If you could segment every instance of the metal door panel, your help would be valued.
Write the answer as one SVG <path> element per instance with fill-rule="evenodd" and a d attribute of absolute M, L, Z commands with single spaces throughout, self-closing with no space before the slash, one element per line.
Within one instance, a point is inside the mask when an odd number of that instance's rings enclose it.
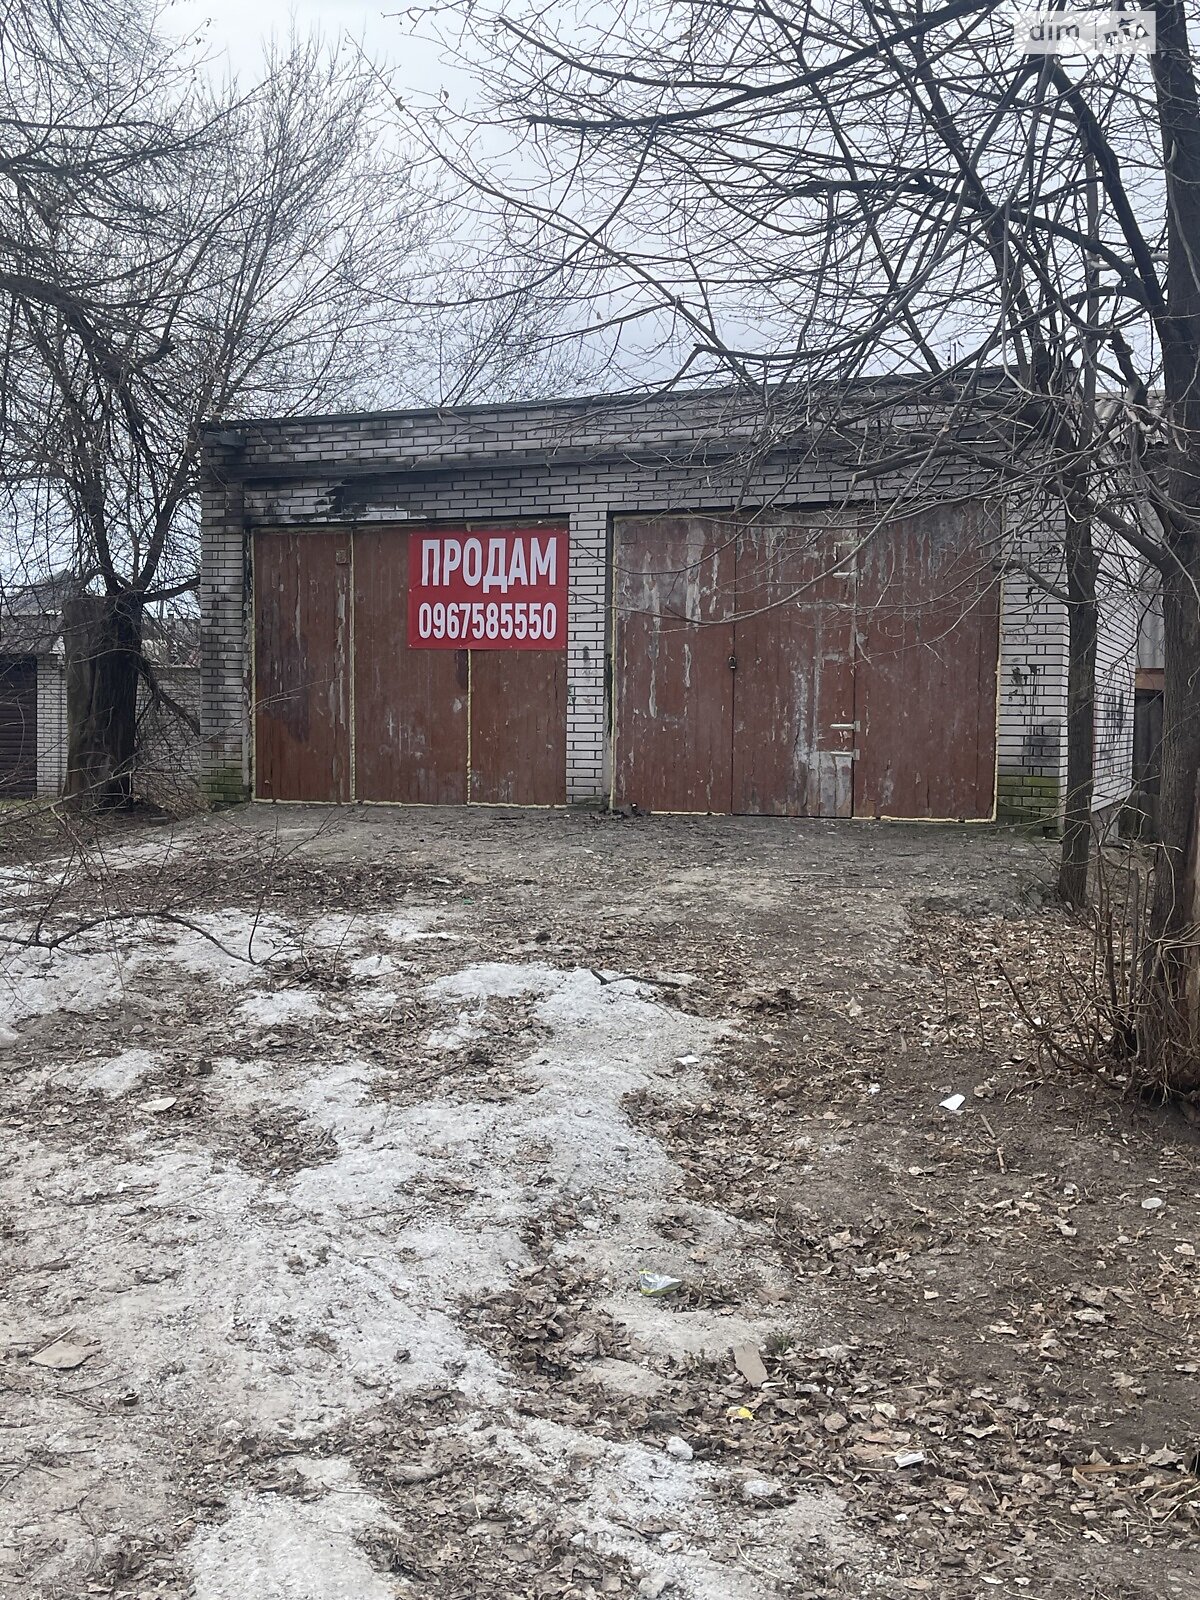
<path fill-rule="evenodd" d="M 380 527 L 354 531 L 355 796 L 358 800 L 442 804 L 462 804 L 467 798 L 467 761 L 469 673 L 467 652 L 408 648 L 408 575 L 411 544 L 421 536 L 406 529 Z"/>
<path fill-rule="evenodd" d="M 566 655 L 564 651 L 502 651 L 476 650 L 471 652 L 470 679 L 471 734 L 470 747 L 470 800 L 491 804 L 556 805 L 566 802 Z"/>
<path fill-rule="evenodd" d="M 737 524 L 727 519 L 693 515 L 619 518 L 614 531 L 614 590 L 616 614 L 614 799 L 619 803 L 634 803 L 647 810 L 678 812 L 729 812 L 732 804 L 733 719 L 733 633 Z"/>
<path fill-rule="evenodd" d="M 982 819 L 993 815 L 1000 587 L 993 563 L 999 530 L 997 512 L 981 503 L 954 503 L 884 524 L 866 540 L 860 557 L 856 685 L 861 756 L 855 767 L 855 815 L 907 818 Z"/>
<path fill-rule="evenodd" d="M 254 540 L 255 697 L 255 791 L 258 798 L 294 801 L 347 801 L 350 797 L 349 662 L 350 535 L 340 532 L 258 532 Z"/>
<path fill-rule="evenodd" d="M 796 513 L 749 520 L 739 540 L 737 563 L 737 619 L 734 632 L 733 810 L 744 815 L 851 816 L 854 706 L 853 629 L 854 606 L 853 531 L 824 517 Z"/>

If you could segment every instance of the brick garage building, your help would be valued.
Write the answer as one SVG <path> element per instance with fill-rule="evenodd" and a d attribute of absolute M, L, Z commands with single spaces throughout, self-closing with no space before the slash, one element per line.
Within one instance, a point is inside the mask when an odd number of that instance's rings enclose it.
<path fill-rule="evenodd" d="M 203 772 L 213 799 L 637 804 L 648 809 L 963 819 L 1057 811 L 1065 781 L 1066 620 L 1060 605 L 1027 579 L 996 576 L 1026 539 L 1010 509 L 973 498 L 968 483 L 934 480 L 896 516 L 897 482 L 855 488 L 846 460 L 789 432 L 772 448 L 759 411 L 735 395 L 706 393 L 259 421 L 214 428 L 207 438 L 203 517 Z M 1129 789 L 1136 617 L 1115 586 L 1105 602 L 1096 806 L 1121 801 Z"/>

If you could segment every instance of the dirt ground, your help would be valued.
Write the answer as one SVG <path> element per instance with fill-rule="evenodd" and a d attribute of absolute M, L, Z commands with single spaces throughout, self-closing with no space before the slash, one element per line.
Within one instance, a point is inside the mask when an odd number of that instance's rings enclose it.
<path fill-rule="evenodd" d="M 1004 976 L 1014 978 L 1031 1018 L 1052 1013 L 1060 971 L 1085 960 L 1084 930 L 1047 902 L 1048 845 L 1004 830 L 531 813 L 262 807 L 171 826 L 129 826 L 64 855 L 62 840 L 5 835 L 0 917 L 13 943 L 0 959 L 0 1247 L 3 1251 L 0 1596 L 45 1600 L 101 1595 L 229 1600 L 437 1600 L 664 1595 L 677 1600 L 814 1600 L 817 1595 L 1156 1599 L 1200 1593 L 1198 1135 L 1188 1119 L 1042 1061 Z"/>

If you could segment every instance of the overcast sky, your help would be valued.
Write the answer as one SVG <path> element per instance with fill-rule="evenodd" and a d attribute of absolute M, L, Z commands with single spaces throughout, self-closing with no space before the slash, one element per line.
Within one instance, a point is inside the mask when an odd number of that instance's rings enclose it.
<path fill-rule="evenodd" d="M 302 34 L 317 31 L 330 42 L 345 34 L 365 44 L 374 57 L 386 59 L 397 74 L 398 86 L 410 92 L 437 93 L 443 83 L 453 82 L 454 74 L 440 66 L 438 47 L 412 38 L 401 0 L 270 0 L 165 0 L 164 20 L 168 32 L 183 36 L 193 31 L 201 37 L 214 62 L 225 59 L 238 74 L 252 75 L 259 60 L 262 40 L 273 33 L 285 39 L 293 27 Z"/>

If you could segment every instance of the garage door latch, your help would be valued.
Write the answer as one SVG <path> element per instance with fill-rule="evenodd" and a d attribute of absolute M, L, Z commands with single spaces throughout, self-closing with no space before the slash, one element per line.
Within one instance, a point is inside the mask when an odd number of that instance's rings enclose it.
<path fill-rule="evenodd" d="M 736 670 L 738 663 L 736 655 L 731 654 L 728 658 L 728 667 L 732 670 Z"/>

